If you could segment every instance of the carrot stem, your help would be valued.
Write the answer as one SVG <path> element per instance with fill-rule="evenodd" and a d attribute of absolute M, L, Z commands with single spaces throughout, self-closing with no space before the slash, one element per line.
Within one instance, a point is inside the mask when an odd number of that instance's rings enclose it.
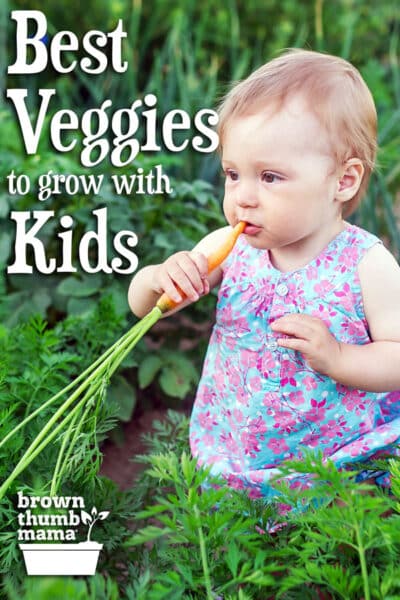
<path fill-rule="evenodd" d="M 103 378 L 109 379 L 124 359 L 143 336 L 158 320 L 163 313 L 173 308 L 177 305 L 164 293 L 154 307 L 146 316 L 137 323 L 99 358 L 74 380 L 24 419 L 0 442 L 0 447 L 6 443 L 12 436 L 42 411 L 70 392 L 70 394 L 33 440 L 9 476 L 0 487 L 0 501 L 14 480 L 18 477 L 45 447 L 69 424 L 68 429 L 63 438 L 52 480 L 52 492 L 59 487 L 65 466 L 65 460 L 70 457 L 72 449 L 75 444 L 84 420 L 77 427 L 76 422 L 81 411 L 86 406 L 84 412 L 85 418 L 91 403 L 99 393 Z M 208 273 L 210 273 L 222 263 L 231 251 L 239 236 L 244 230 L 246 223 L 241 221 L 230 232 L 225 242 L 208 257 Z"/>
<path fill-rule="evenodd" d="M 94 363 L 98 366 L 94 371 L 89 368 L 86 372 L 90 371 L 88 378 L 68 397 L 37 435 L 23 455 L 20 460 L 4 483 L 0 487 L 0 500 L 2 499 L 11 484 L 17 476 L 21 474 L 32 461 L 54 438 L 84 405 L 96 396 L 101 385 L 101 380 L 105 376 L 109 379 L 124 359 L 143 336 L 161 316 L 161 311 L 155 307 L 144 318 L 133 326 L 113 347 L 113 353 L 106 352 L 107 358 L 100 365 L 98 360 Z M 71 384 L 56 395 L 61 397 L 65 391 L 70 389 Z M 69 413 L 57 424 L 58 420 L 65 414 L 69 408 Z M 81 375 L 76 381 L 81 380 Z M 78 402 L 72 407 L 75 401 Z M 83 397 L 79 399 L 83 392 Z"/>

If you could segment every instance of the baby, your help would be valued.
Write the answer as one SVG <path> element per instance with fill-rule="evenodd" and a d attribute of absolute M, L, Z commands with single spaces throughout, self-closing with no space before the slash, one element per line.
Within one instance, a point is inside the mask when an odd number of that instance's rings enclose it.
<path fill-rule="evenodd" d="M 231 487 L 248 490 L 250 496 L 271 498 L 276 495 L 270 480 L 285 459 L 300 458 L 305 449 L 320 450 L 340 468 L 354 461 L 366 463 L 358 479 L 391 485 L 387 473 L 368 469 L 368 461 L 384 453 L 396 454 L 400 428 L 400 267 L 378 238 L 344 220 L 356 209 L 367 187 L 376 154 L 376 112 L 372 96 L 358 71 L 344 59 L 310 51 L 294 50 L 269 62 L 231 89 L 220 106 L 219 132 L 225 187 L 223 210 L 230 227 L 243 220 L 247 225 L 228 259 L 208 277 L 206 256 L 226 239 L 227 227 L 211 232 L 190 252 L 176 252 L 162 264 L 147 267 L 136 273 L 129 291 L 130 307 L 139 318 L 146 314 L 164 291 L 175 301 L 184 300 L 179 309 L 220 285 L 217 313 L 191 418 L 190 437 L 191 451 L 203 465 L 212 465 L 212 472 L 223 476 Z M 294 476 L 291 485 L 308 485 L 306 476 Z"/>

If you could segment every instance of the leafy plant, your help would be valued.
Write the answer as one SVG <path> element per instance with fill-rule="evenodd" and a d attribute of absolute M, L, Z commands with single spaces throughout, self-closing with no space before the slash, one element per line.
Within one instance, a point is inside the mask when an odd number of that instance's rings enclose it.
<path fill-rule="evenodd" d="M 97 507 L 93 507 L 91 513 L 89 513 L 83 510 L 81 512 L 81 518 L 83 523 L 89 526 L 87 537 L 87 541 L 90 542 L 91 531 L 92 531 L 94 525 L 98 520 L 102 520 L 106 519 L 109 515 L 111 511 L 102 511 L 98 512 L 96 508 Z"/>
<path fill-rule="evenodd" d="M 182 353 L 170 351 L 166 349 L 160 349 L 160 351 L 147 355 L 138 368 L 138 377 L 139 387 L 142 389 L 147 387 L 157 379 L 161 389 L 167 396 L 176 397 L 182 399 L 186 397 L 188 393 L 198 381 L 199 375 L 191 360 L 185 357 Z"/>

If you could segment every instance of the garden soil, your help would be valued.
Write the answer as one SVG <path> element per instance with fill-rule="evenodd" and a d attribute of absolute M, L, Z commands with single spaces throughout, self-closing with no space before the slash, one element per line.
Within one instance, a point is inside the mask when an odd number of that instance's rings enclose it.
<path fill-rule="evenodd" d="M 167 411 L 164 409 L 152 409 L 143 412 L 139 417 L 133 417 L 131 421 L 123 426 L 121 441 L 116 442 L 111 439 L 107 439 L 101 448 L 103 455 L 103 462 L 99 473 L 115 481 L 121 490 L 126 490 L 132 487 L 137 477 L 145 467 L 146 465 L 134 460 L 135 456 L 146 454 L 147 448 L 142 438 L 143 434 L 150 433 L 153 431 L 153 423 L 156 421 L 164 421 L 167 417 Z"/>

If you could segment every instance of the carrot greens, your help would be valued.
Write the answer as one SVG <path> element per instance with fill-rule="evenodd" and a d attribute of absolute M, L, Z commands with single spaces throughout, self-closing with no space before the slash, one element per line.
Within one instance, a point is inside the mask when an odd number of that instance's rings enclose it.
<path fill-rule="evenodd" d="M 44 411 L 54 406 L 68 394 L 65 400 L 56 410 L 36 436 L 0 487 L 0 500 L 4 497 L 12 483 L 49 444 L 64 432 L 51 482 L 50 495 L 56 494 L 68 465 L 68 461 L 78 440 L 81 429 L 91 411 L 96 412 L 103 401 L 108 382 L 123 361 L 149 329 L 160 319 L 163 313 L 171 309 L 175 304 L 164 294 L 153 309 L 107 350 L 74 380 L 27 416 L 4 436 L 0 443 L 0 449 L 8 443 L 13 436 Z M 241 221 L 229 234 L 225 243 L 209 259 L 209 272 L 218 266 L 228 255 L 245 225 Z"/>

